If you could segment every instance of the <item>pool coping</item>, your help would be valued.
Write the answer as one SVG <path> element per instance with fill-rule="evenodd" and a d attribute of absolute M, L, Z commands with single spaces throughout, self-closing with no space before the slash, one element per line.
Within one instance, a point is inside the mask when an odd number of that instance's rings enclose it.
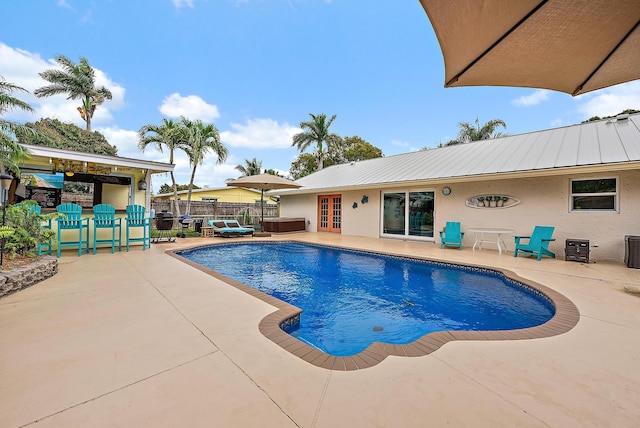
<path fill-rule="evenodd" d="M 336 356 L 330 355 L 295 338 L 284 331 L 281 326 L 300 315 L 303 311 L 297 307 L 187 259 L 178 253 L 186 250 L 214 246 L 219 244 L 201 244 L 174 250 L 166 250 L 165 253 L 187 264 L 224 282 L 233 287 L 277 308 L 277 310 L 264 317 L 258 325 L 259 331 L 268 339 L 286 351 L 317 367 L 337 371 L 349 371 L 370 368 L 380 363 L 389 356 L 418 357 L 430 355 L 448 342 L 460 340 L 522 340 L 547 338 L 566 333 L 576 326 L 580 318 L 579 310 L 569 299 L 557 291 L 531 280 L 526 279 L 507 269 L 447 261 L 424 257 L 399 255 L 382 251 L 370 251 L 336 245 L 312 244 L 301 241 L 292 240 L 287 242 L 296 242 L 311 245 L 384 255 L 394 257 L 409 258 L 436 263 L 493 271 L 503 275 L 509 279 L 523 284 L 543 294 L 554 305 L 555 313 L 550 320 L 538 326 L 521 329 L 490 331 L 441 331 L 429 333 L 408 344 L 400 345 L 374 342 L 363 351 L 351 356 Z"/>

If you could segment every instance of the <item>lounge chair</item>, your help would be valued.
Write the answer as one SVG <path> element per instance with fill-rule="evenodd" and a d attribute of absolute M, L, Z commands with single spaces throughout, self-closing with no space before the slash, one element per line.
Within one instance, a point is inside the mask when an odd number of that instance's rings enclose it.
<path fill-rule="evenodd" d="M 445 246 L 456 247 L 462 250 L 462 243 L 464 236 L 464 232 L 461 232 L 460 222 L 447 222 L 444 230 L 440 231 L 441 245 L 441 249 Z"/>
<path fill-rule="evenodd" d="M 230 237 L 234 237 L 246 235 L 250 235 L 253 236 L 255 231 L 253 228 L 243 227 L 235 220 L 208 220 L 208 225 L 213 228 L 214 236 Z"/>
<path fill-rule="evenodd" d="M 515 236 L 515 246 L 514 257 L 517 257 L 519 252 L 520 253 L 531 256 L 532 255 L 537 255 L 537 259 L 539 262 L 544 254 L 552 258 L 555 258 L 555 254 L 548 250 L 548 246 L 551 241 L 555 241 L 555 239 L 551 237 L 554 231 L 554 227 L 548 226 L 535 226 L 534 230 L 531 236 Z M 529 239 L 528 244 L 520 243 L 521 239 Z"/>

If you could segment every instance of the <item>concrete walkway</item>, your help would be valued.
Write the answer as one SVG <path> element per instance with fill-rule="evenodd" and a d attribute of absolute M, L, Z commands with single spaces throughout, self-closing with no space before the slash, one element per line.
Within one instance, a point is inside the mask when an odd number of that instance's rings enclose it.
<path fill-rule="evenodd" d="M 391 357 L 371 368 L 350 372 L 334 372 L 307 364 L 260 335 L 258 322 L 275 308 L 163 253 L 168 249 L 227 241 L 220 238 L 192 238 L 113 255 L 107 250 L 79 257 L 67 252 L 60 260 L 59 273 L 51 279 L 0 300 L 0 427 L 81 427 L 441 427 L 638 427 L 640 419 L 640 297 L 621 291 L 626 287 L 640 291 L 640 270 L 609 263 L 586 264 L 547 259 L 541 261 L 488 251 L 441 249 L 432 244 L 308 233 L 271 237 L 332 244 L 506 268 L 556 290 L 572 300 L 581 312 L 579 324 L 567 334 L 544 339 L 515 341 L 451 341 L 432 354 L 417 358 Z"/>

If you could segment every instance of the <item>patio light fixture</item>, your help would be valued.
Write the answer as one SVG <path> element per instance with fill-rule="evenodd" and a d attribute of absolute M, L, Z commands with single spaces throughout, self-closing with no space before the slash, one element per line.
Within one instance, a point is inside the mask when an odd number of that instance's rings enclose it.
<path fill-rule="evenodd" d="M 8 192 L 13 181 L 13 177 L 7 174 L 0 174 L 1 187 L 2 195 L 2 206 L 3 210 L 2 221 L 2 226 L 5 226 L 7 205 L 8 199 Z M 0 266 L 2 266 L 5 240 L 2 236 L 0 246 Z"/>
<path fill-rule="evenodd" d="M 145 180 L 141 178 L 137 183 L 138 190 L 146 190 L 147 188 L 147 184 Z"/>

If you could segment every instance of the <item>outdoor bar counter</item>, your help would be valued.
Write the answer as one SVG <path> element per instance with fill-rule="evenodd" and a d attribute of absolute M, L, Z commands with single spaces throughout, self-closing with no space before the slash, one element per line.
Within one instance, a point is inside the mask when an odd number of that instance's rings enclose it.
<path fill-rule="evenodd" d="M 281 233 L 286 232 L 305 231 L 305 218 L 274 218 L 270 219 L 263 219 L 263 227 L 265 232 Z"/>

